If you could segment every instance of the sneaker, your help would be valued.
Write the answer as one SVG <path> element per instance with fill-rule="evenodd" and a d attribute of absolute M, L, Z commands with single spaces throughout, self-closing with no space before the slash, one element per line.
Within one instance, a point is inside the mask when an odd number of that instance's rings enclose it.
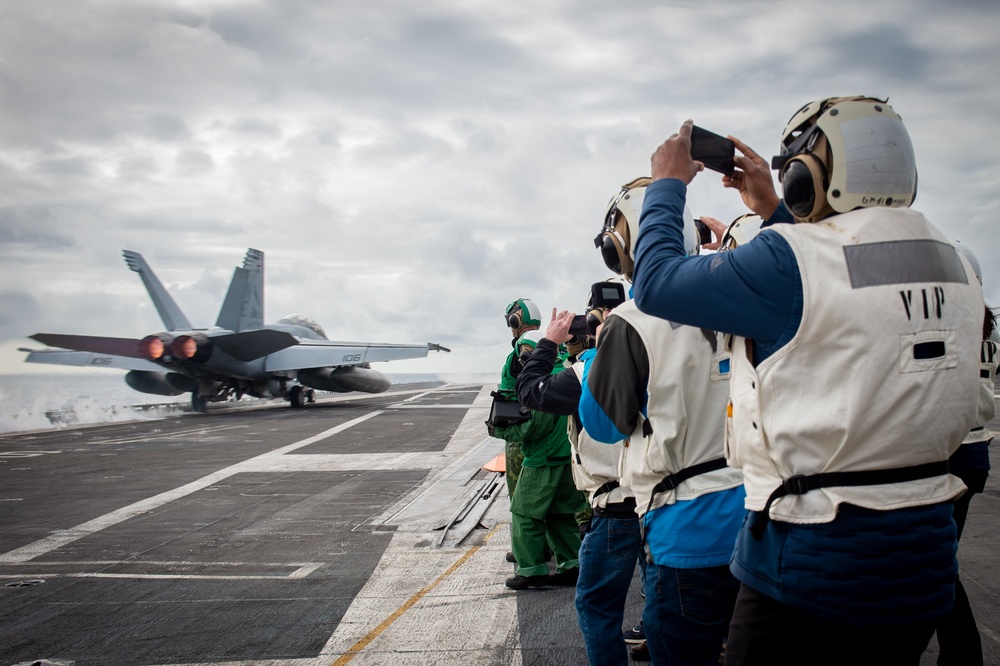
<path fill-rule="evenodd" d="M 549 575 L 527 576 L 516 575 L 506 580 L 505 585 L 509 588 L 517 590 L 522 590 L 531 588 L 546 587 L 552 585 Z"/>
<path fill-rule="evenodd" d="M 645 642 L 645 637 L 643 623 L 641 622 L 637 625 L 629 629 L 623 630 L 624 642 L 631 644 L 637 644 Z"/>
<path fill-rule="evenodd" d="M 579 574 L 579 568 L 576 567 L 560 573 L 549 574 L 550 584 L 556 586 L 576 586 Z"/>
<path fill-rule="evenodd" d="M 629 654 L 632 660 L 646 662 L 651 661 L 651 659 L 647 644 L 645 641 L 629 648 Z"/>

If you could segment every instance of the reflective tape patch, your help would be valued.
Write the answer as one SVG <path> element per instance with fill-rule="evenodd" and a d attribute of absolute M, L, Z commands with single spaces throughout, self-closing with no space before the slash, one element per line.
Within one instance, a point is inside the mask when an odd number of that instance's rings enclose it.
<path fill-rule="evenodd" d="M 890 195 L 913 192 L 916 176 L 916 164 L 911 141 L 901 122 L 897 118 L 866 116 L 839 124 L 844 144 L 846 175 L 846 188 L 849 193 Z"/>
<path fill-rule="evenodd" d="M 946 282 L 969 284 L 966 272 L 957 252 L 950 244 L 933 240 L 904 240 L 844 246 L 844 253 L 851 282 L 853 288 L 895 284 Z"/>

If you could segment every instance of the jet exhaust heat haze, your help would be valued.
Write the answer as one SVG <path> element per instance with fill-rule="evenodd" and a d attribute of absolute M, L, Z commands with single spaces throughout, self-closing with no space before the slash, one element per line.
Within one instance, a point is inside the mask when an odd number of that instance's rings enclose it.
<path fill-rule="evenodd" d="M 451 351 L 432 342 L 423 345 L 345 342 L 329 341 L 322 327 L 306 315 L 290 315 L 269 326 L 263 323 L 264 252 L 251 248 L 247 251 L 242 268 L 237 266 L 214 328 L 194 328 L 139 253 L 126 250 L 122 252 L 130 269 L 139 274 L 167 330 L 140 339 L 39 333 L 30 338 L 57 349 L 29 350 L 26 362 L 76 366 L 126 369 L 125 381 L 131 388 L 144 393 L 169 396 L 190 392 L 192 408 L 205 412 L 206 404 L 247 395 L 262 398 L 285 398 L 294 409 L 314 400 L 314 390 L 379 393 L 387 390 L 391 383 L 385 375 L 370 368 L 370 363 L 426 356 L 429 351 Z"/>

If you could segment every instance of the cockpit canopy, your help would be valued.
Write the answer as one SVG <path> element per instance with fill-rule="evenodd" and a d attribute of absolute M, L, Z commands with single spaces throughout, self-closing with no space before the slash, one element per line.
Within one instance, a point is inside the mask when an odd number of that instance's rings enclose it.
<path fill-rule="evenodd" d="M 299 314 L 292 314 L 279 319 L 277 324 L 297 326 L 309 329 L 315 333 L 323 339 L 327 339 L 324 329 L 313 319 L 307 315 Z"/>

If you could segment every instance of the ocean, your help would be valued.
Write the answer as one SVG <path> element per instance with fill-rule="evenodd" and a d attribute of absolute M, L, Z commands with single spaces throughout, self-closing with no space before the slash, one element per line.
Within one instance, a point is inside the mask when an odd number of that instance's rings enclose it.
<path fill-rule="evenodd" d="M 178 405 L 187 405 L 190 401 L 190 394 L 171 397 L 146 394 L 135 391 L 124 383 L 124 374 L 96 374 L 56 374 L 0 375 L 0 433 L 58 429 L 72 426 L 129 421 L 158 419 L 176 411 Z M 488 384 L 497 382 L 497 374 L 402 374 L 384 373 L 395 385 L 432 382 Z"/>

